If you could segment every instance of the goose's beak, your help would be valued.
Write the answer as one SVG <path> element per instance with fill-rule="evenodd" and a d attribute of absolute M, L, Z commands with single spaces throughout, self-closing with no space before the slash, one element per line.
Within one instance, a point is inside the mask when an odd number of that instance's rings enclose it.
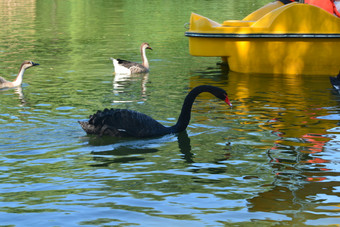
<path fill-rule="evenodd" d="M 41 64 L 32 62 L 32 66 L 36 66 Z"/>

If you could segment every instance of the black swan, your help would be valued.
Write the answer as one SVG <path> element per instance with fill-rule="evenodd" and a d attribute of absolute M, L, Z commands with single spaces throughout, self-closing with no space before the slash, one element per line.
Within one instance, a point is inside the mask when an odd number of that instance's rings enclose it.
<path fill-rule="evenodd" d="M 10 88 L 20 86 L 22 82 L 24 73 L 26 69 L 31 68 L 29 67 L 40 65 L 37 63 L 35 63 L 31 61 L 24 61 L 21 65 L 19 72 L 16 78 L 13 82 L 8 81 L 2 77 L 0 77 L 0 88 Z"/>
<path fill-rule="evenodd" d="M 111 58 L 112 61 L 115 69 L 115 73 L 118 74 L 128 74 L 141 73 L 145 73 L 149 72 L 149 65 L 148 60 L 145 53 L 145 50 L 148 49 L 152 50 L 152 49 L 148 43 L 142 43 L 140 47 L 140 49 L 142 60 L 142 64 L 125 60 Z"/>
<path fill-rule="evenodd" d="M 192 105 L 196 97 L 203 92 L 209 92 L 229 105 L 232 106 L 228 98 L 226 91 L 218 87 L 207 85 L 204 85 L 193 88 L 186 97 L 184 101 L 180 115 L 176 124 L 170 127 L 164 126 L 152 118 L 142 113 L 126 109 L 106 109 L 102 111 L 98 111 L 93 115 L 91 115 L 89 121 L 79 121 L 81 126 L 87 134 L 106 135 L 116 137 L 137 137 L 141 138 L 150 137 L 154 137 L 184 131 L 187 127 L 190 121 Z"/>
<path fill-rule="evenodd" d="M 338 75 L 336 76 L 338 77 L 330 77 L 330 81 L 334 89 L 338 90 L 339 92 L 340 90 L 340 71 Z"/>

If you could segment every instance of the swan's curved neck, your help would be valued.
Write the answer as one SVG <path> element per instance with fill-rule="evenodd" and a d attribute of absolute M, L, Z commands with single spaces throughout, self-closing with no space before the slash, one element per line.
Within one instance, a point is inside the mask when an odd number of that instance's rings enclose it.
<path fill-rule="evenodd" d="M 17 86 L 21 85 L 22 81 L 23 81 L 23 77 L 25 70 L 24 66 L 22 65 L 16 78 L 13 82 L 13 86 Z"/>
<path fill-rule="evenodd" d="M 191 117 L 191 111 L 193 103 L 198 95 L 203 92 L 209 92 L 209 88 L 208 90 L 205 86 L 201 86 L 195 88 L 189 92 L 184 101 L 178 120 L 176 124 L 170 127 L 170 129 L 173 133 L 177 133 L 185 130 L 187 127 L 190 121 Z"/>
<path fill-rule="evenodd" d="M 140 52 L 141 50 L 142 63 L 144 67 L 149 68 L 149 65 L 148 60 L 146 56 L 146 53 L 145 49 L 146 51 L 146 46 L 142 45 L 141 48 Z"/>

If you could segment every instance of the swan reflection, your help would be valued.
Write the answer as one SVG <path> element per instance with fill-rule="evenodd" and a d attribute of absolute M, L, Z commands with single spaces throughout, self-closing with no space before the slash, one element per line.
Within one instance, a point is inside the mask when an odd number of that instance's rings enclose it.
<path fill-rule="evenodd" d="M 88 141 L 89 145 L 91 145 L 91 152 L 94 160 L 100 162 L 99 164 L 94 164 L 97 166 L 106 166 L 113 163 L 127 163 L 133 161 L 138 161 L 145 160 L 145 155 L 151 153 L 155 153 L 162 149 L 161 147 L 169 145 L 169 143 L 175 142 L 177 140 L 179 151 L 181 153 L 181 157 L 186 163 L 190 164 L 195 163 L 194 158 L 195 154 L 192 152 L 192 148 L 190 138 L 187 131 L 185 131 L 175 134 L 168 135 L 157 138 L 151 139 L 144 139 L 122 138 L 114 138 L 105 136 L 101 137 L 95 136 L 88 136 L 89 140 Z M 219 159 L 215 161 L 217 163 L 221 161 L 227 161 L 230 157 L 230 151 L 227 149 L 222 149 L 226 152 L 223 158 Z M 194 136 L 193 133 L 189 135 Z"/>

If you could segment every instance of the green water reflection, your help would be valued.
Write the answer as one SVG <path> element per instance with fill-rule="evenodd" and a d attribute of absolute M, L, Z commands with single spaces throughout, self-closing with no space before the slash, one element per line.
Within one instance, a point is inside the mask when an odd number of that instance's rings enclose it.
<path fill-rule="evenodd" d="M 334 225 L 338 223 L 339 191 L 338 151 L 339 147 L 339 96 L 331 91 L 327 74 L 323 77 L 245 74 L 231 72 L 216 63 L 220 58 L 198 58 L 188 55 L 188 41 L 184 34 L 184 26 L 192 11 L 216 20 L 240 19 L 269 1 L 232 0 L 226 1 L 99 1 L 5 0 L 0 2 L 0 74 L 8 79 L 14 79 L 21 61 L 28 59 L 39 62 L 40 66 L 26 72 L 21 90 L 11 89 L 0 91 L 0 178 L 0 219 L 2 225 L 28 226 L 129 225 L 157 226 L 161 223 L 166 226 L 291 225 Z M 233 105 L 232 110 L 209 94 L 202 94 L 194 105 L 191 124 L 185 133 L 144 140 L 116 140 L 86 136 L 77 122 L 97 110 L 109 107 L 128 108 L 145 113 L 167 125 L 175 124 L 185 94 L 193 87 L 202 84 L 216 85 L 227 90 Z M 111 56 L 140 62 L 139 44 L 148 41 L 154 50 L 147 53 L 151 68 L 150 74 L 127 77 L 114 75 Z"/>

